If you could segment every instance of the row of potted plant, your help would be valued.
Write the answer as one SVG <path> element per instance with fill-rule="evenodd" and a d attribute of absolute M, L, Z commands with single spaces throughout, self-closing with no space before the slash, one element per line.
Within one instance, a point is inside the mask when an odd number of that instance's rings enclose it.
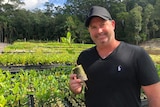
<path fill-rule="evenodd" d="M 39 71 L 33 70 L 26 71 L 22 70 L 20 72 L 13 74 L 10 73 L 12 72 L 0 70 L 0 107 L 18 107 L 22 106 L 26 107 L 30 105 L 31 106 L 32 104 L 32 107 L 37 106 L 42 107 L 45 105 L 49 107 L 54 104 L 54 106 L 61 104 L 63 105 L 64 98 L 70 94 L 70 92 L 68 86 L 68 81 L 69 77 L 68 77 L 72 67 L 70 66 L 63 67 L 59 67 L 48 70 Z"/>

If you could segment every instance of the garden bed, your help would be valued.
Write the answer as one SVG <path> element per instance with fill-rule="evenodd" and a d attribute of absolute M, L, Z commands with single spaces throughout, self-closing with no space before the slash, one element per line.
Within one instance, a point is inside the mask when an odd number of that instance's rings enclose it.
<path fill-rule="evenodd" d="M 28 43 L 24 43 L 20 42 L 9 46 L 3 52 L 0 57 L 1 61 L 0 62 L 0 67 L 3 71 L 0 70 L 1 79 L 5 79 L 4 83 L 6 87 L 2 87 L 2 89 L 6 90 L 3 96 L 4 97 L 4 101 L 3 102 L 7 101 L 7 107 L 11 104 L 15 104 L 16 107 L 19 107 L 24 105 L 26 106 L 35 107 L 39 106 L 40 107 L 50 105 L 50 106 L 69 107 L 85 107 L 84 102 L 84 98 L 83 94 L 81 94 L 77 96 L 70 95 L 71 93 L 68 86 L 69 75 L 71 70 L 75 63 L 79 53 L 81 51 L 94 45 L 75 44 L 73 49 L 74 49 L 75 54 L 70 54 L 66 51 L 65 47 L 70 48 L 63 45 L 65 44 L 55 43 L 47 43 L 43 44 L 39 43 L 40 44 Z M 158 57 L 156 57 L 160 55 L 151 55 L 151 56 L 157 64 L 157 67 L 159 75 L 160 75 L 160 65 L 158 65 L 160 61 Z M 147 97 L 141 97 L 142 105 L 142 107 L 148 107 Z M 9 74 L 8 72 L 4 75 L 4 71 L 9 71 Z M 153 54 L 157 54 L 160 51 L 157 51 Z M 57 54 L 56 52 L 61 52 Z M 13 73 L 14 77 L 11 75 Z M 81 47 L 80 49 L 78 48 Z"/>

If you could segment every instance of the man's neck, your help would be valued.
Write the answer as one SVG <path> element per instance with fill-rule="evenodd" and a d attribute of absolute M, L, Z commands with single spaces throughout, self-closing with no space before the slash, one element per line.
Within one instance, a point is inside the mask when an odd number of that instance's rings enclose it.
<path fill-rule="evenodd" d="M 115 41 L 107 45 L 97 46 L 97 48 L 96 48 L 98 52 L 99 55 L 103 58 L 105 58 L 109 55 L 119 46 L 120 42 L 120 41 L 115 40 Z"/>

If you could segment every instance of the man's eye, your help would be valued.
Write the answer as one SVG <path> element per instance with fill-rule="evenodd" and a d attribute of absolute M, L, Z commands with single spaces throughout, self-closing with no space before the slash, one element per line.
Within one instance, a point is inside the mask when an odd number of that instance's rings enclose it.
<path fill-rule="evenodd" d="M 104 27 L 105 25 L 105 23 L 103 23 L 99 26 Z"/>
<path fill-rule="evenodd" d="M 98 27 L 92 26 L 91 29 L 96 29 Z"/>

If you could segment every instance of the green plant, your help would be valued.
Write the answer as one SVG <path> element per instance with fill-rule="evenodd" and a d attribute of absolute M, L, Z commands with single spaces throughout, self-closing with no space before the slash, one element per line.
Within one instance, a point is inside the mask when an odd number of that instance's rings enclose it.
<path fill-rule="evenodd" d="M 66 37 L 61 37 L 62 44 L 63 43 L 67 43 L 69 47 L 72 47 L 72 43 L 74 42 L 74 39 L 71 38 L 71 34 L 68 30 Z M 68 48 L 67 47 L 66 51 L 71 54 L 75 54 L 74 49 Z"/>
<path fill-rule="evenodd" d="M 12 74 L 8 71 L 4 71 L 0 70 L 0 77 L 1 75 L 0 82 L 0 107 L 13 107 L 26 106 L 30 100 L 29 96 L 31 95 L 33 96 L 35 105 L 40 106 L 55 104 L 57 104 L 60 100 L 61 102 L 65 99 L 63 98 L 69 94 L 68 81 L 68 74 L 70 73 L 72 66 L 67 66 L 65 67 L 57 67 L 50 70 L 45 70 L 41 71 L 31 70 L 27 71 L 21 70 L 20 72 L 13 74 Z"/>
<path fill-rule="evenodd" d="M 160 64 L 156 64 L 157 71 L 160 78 Z"/>
<path fill-rule="evenodd" d="M 78 56 L 81 51 L 94 45 L 90 44 L 78 44 L 72 43 L 71 47 L 67 45 L 65 44 L 67 43 L 51 42 L 44 42 L 39 43 L 29 42 L 16 42 L 11 45 L 10 45 L 5 48 L 6 49 L 3 54 L 0 54 L 0 65 L 8 66 L 11 65 L 40 65 L 38 64 L 44 65 L 48 65 L 56 63 L 67 64 L 74 64 Z M 70 54 L 70 53 L 74 53 L 75 54 Z M 21 45 L 20 46 L 20 47 L 17 46 Z M 69 51 L 66 51 L 67 50 Z"/>

